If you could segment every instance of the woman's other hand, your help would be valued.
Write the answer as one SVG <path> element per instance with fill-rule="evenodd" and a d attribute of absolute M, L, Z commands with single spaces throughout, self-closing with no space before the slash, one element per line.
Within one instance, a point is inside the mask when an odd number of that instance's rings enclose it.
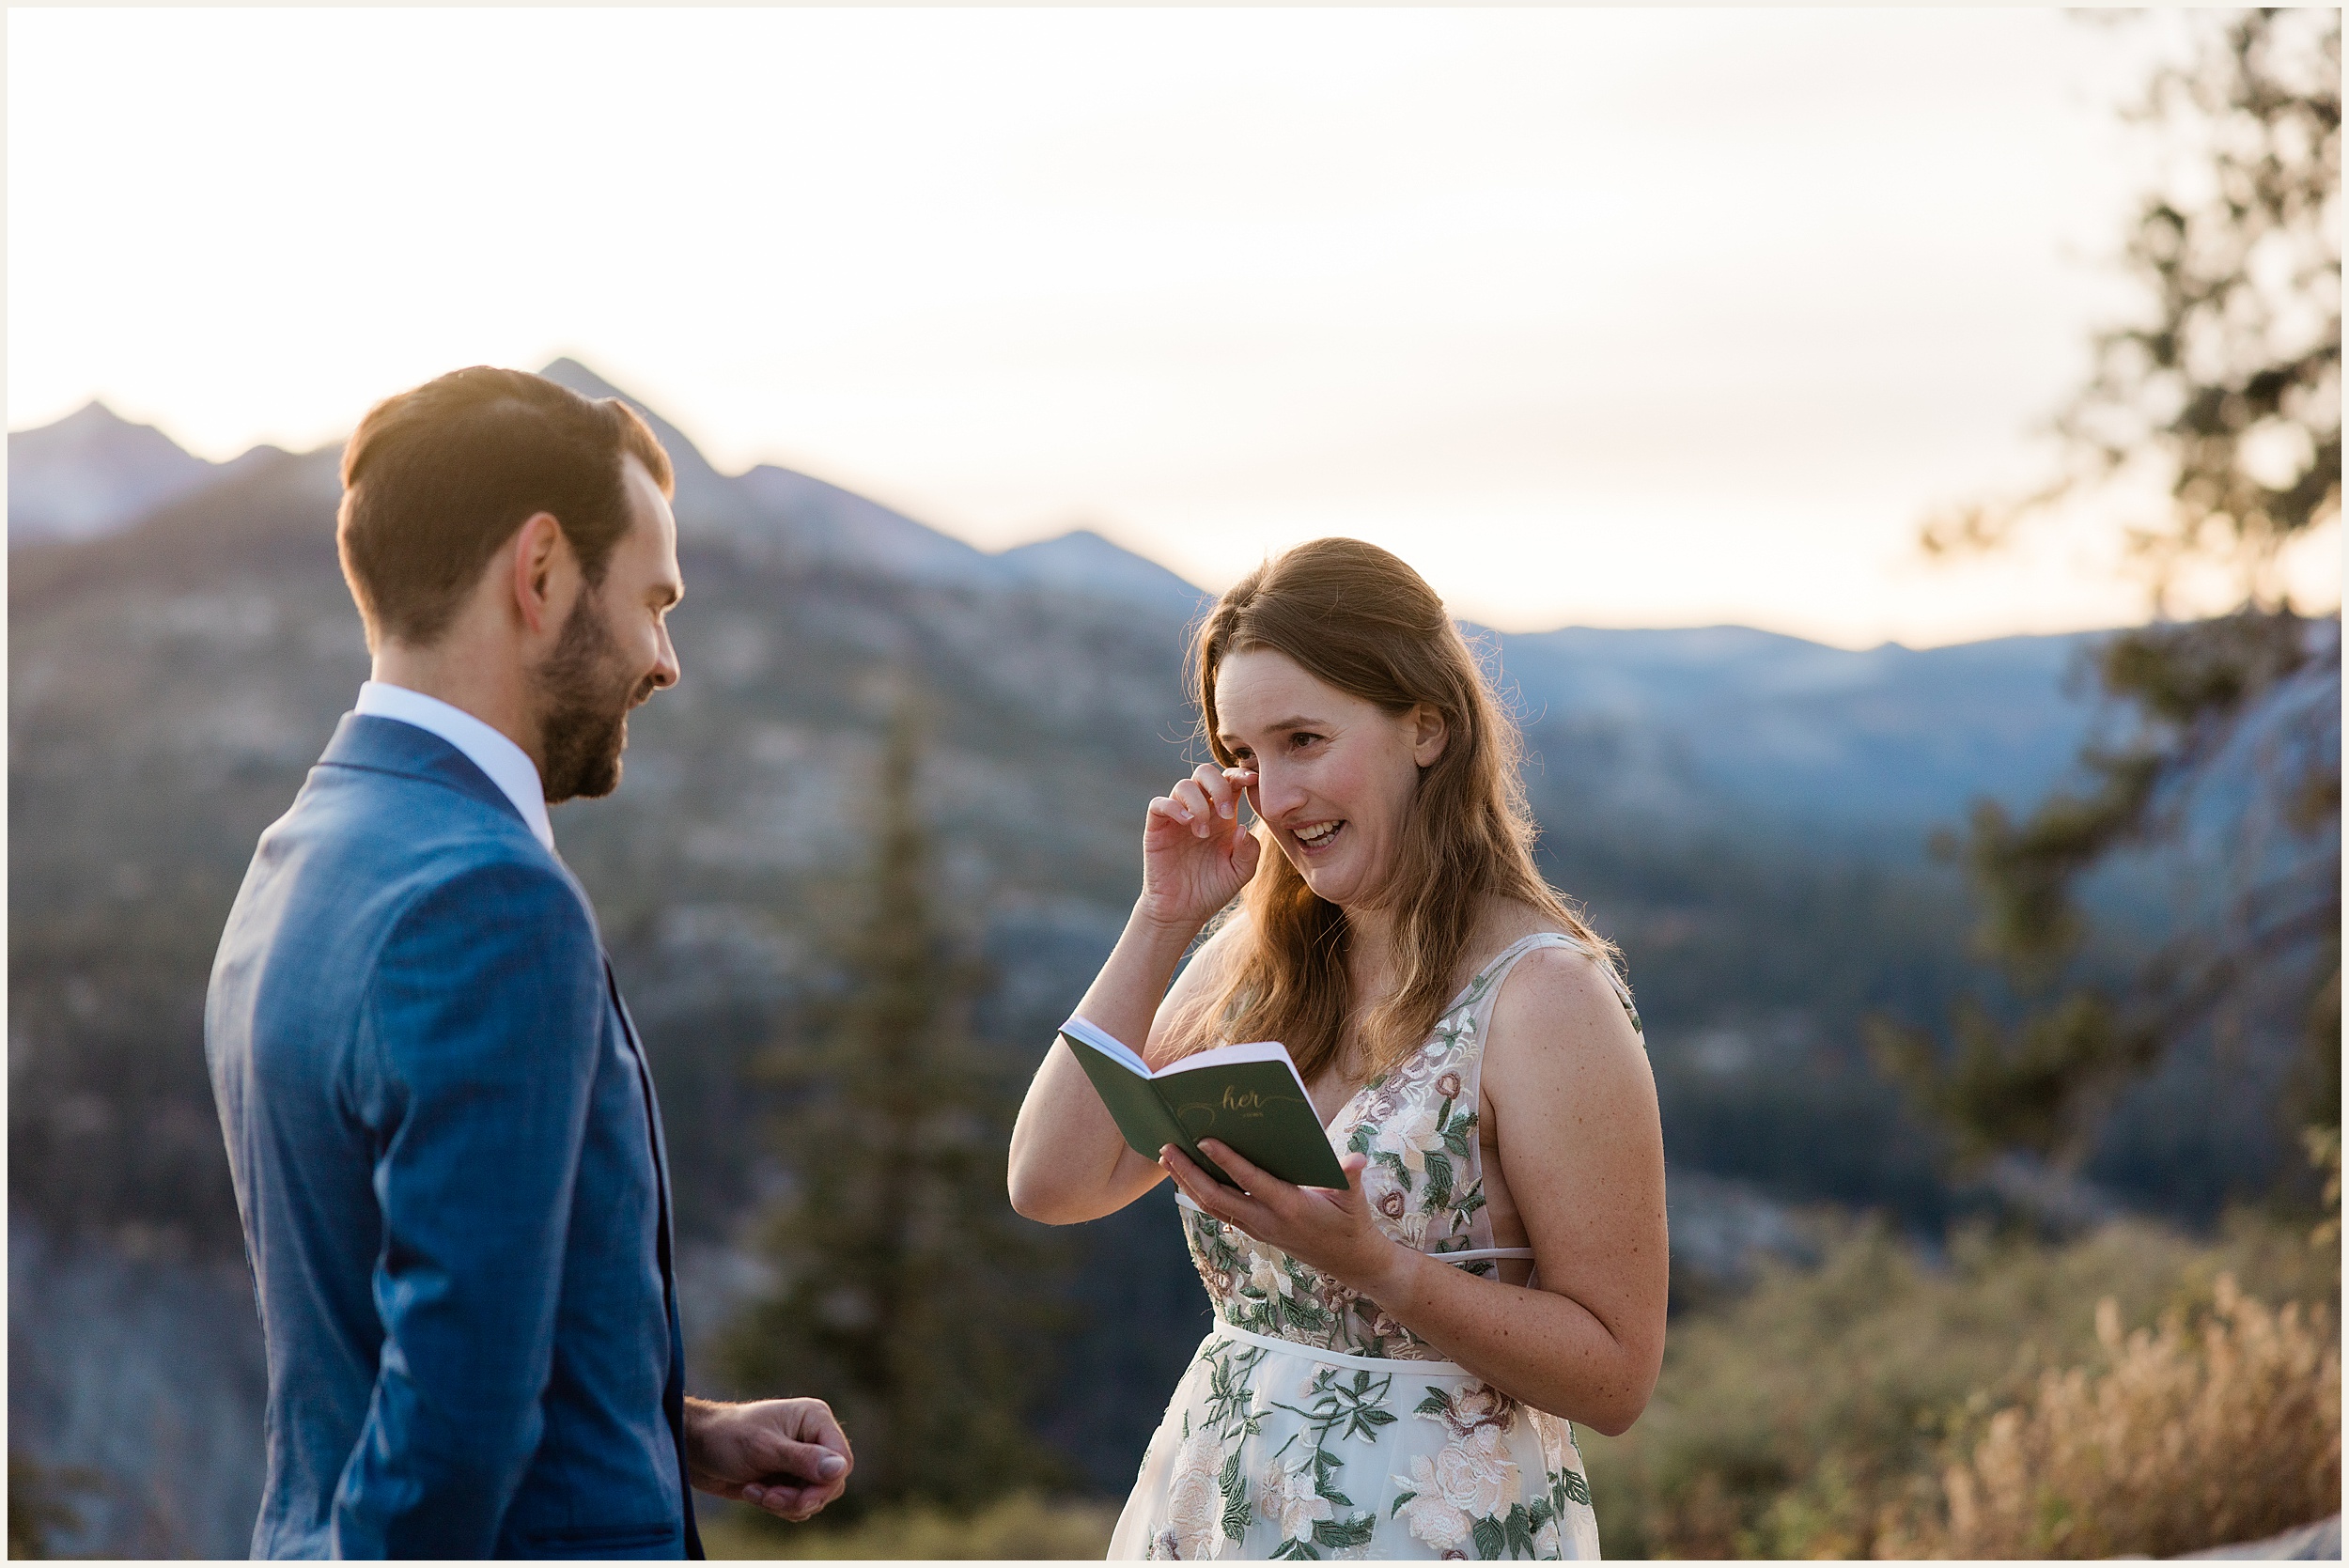
<path fill-rule="evenodd" d="M 1254 874 L 1262 850 L 1257 837 L 1238 821 L 1245 790 L 1256 780 L 1252 770 L 1201 765 L 1167 795 L 1152 800 L 1146 812 L 1144 836 L 1144 878 L 1140 908 L 1151 921 L 1169 928 L 1195 931 L 1236 896 Z"/>
<path fill-rule="evenodd" d="M 1353 1152 L 1340 1158 L 1349 1185 L 1344 1190 L 1299 1187 L 1268 1174 L 1217 1140 L 1202 1140 L 1199 1147 L 1240 1186 L 1241 1191 L 1222 1185 L 1171 1143 L 1161 1150 L 1160 1163 L 1190 1200 L 1207 1214 L 1331 1277 L 1377 1302 L 1396 1270 L 1417 1261 L 1417 1256 L 1380 1229 L 1370 1210 L 1361 1175 L 1368 1157 Z"/>

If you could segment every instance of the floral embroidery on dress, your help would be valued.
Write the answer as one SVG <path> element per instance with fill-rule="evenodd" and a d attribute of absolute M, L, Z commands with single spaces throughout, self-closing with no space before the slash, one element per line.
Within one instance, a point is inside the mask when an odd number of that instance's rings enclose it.
<path fill-rule="evenodd" d="M 1199 1560 L 1221 1556 L 1227 1545 L 1242 1539 L 1250 1514 L 1248 1478 L 1241 1474 L 1241 1445 L 1262 1429 L 1253 1381 L 1268 1352 L 1222 1340 L 1204 1348 L 1197 1361 L 1210 1374 L 1200 1424 L 1194 1427 L 1185 1411 L 1174 1458 L 1165 1521 L 1148 1541 L 1144 1558 L 1159 1560 Z"/>
<path fill-rule="evenodd" d="M 1346 1462 L 1331 1444 L 1366 1437 L 1375 1442 L 1378 1429 L 1398 1419 L 1386 1406 L 1394 1376 L 1356 1370 L 1349 1380 L 1338 1367 L 1314 1364 L 1294 1403 L 1275 1402 L 1273 1406 L 1299 1419 L 1301 1426 L 1268 1457 L 1263 1479 L 1262 1513 L 1279 1526 L 1282 1539 L 1275 1558 L 1317 1559 L 1320 1547 L 1340 1550 L 1367 1546 L 1376 1533 L 1377 1519 L 1339 1487 Z"/>
<path fill-rule="evenodd" d="M 1517 1419 L 1517 1402 L 1481 1383 L 1471 1382 L 1451 1393 L 1431 1385 L 1414 1414 L 1441 1423 L 1449 1437 L 1434 1456 L 1414 1455 L 1408 1474 L 1394 1477 L 1397 1489 L 1389 1512 L 1405 1519 L 1413 1536 L 1447 1555 L 1473 1544 L 1478 1558 L 1538 1557 L 1533 1537 L 1548 1527 L 1554 1541 L 1556 1513 L 1547 1497 L 1523 1503 L 1520 1467 L 1511 1456 L 1505 1436 Z"/>
<path fill-rule="evenodd" d="M 1175 1560 L 1197 1560 L 1213 1557 L 1224 1539 L 1221 1522 L 1224 1501 L 1217 1482 L 1222 1464 L 1221 1442 L 1214 1431 L 1200 1431 L 1186 1439 L 1174 1457 L 1174 1483 L 1170 1493 L 1167 1528 L 1162 1533 L 1163 1557 Z"/>
<path fill-rule="evenodd" d="M 1261 1483 L 1260 1510 L 1279 1527 L 1283 1542 L 1311 1543 L 1315 1525 L 1331 1518 L 1333 1502 L 1317 1490 L 1314 1455 L 1309 1455 L 1288 1466 L 1276 1458 L 1268 1463 Z"/>
<path fill-rule="evenodd" d="M 1479 1042 L 1474 1014 L 1498 976 L 1480 976 L 1440 1021 L 1427 1047 L 1396 1070 L 1371 1080 L 1330 1124 L 1330 1135 L 1349 1151 L 1366 1154 L 1365 1194 L 1383 1230 L 1411 1249 L 1442 1253 L 1479 1247 L 1477 1219 L 1486 1202 L 1473 1155 L 1479 1118 L 1473 1100 Z M 1185 1209 L 1183 1223 L 1201 1277 L 1222 1319 L 1239 1327 L 1348 1353 L 1408 1359 L 1440 1359 L 1439 1356 L 1376 1306 L 1332 1279 L 1196 1210 Z M 1486 1261 L 1464 1265 L 1482 1275 L 1495 1272 Z"/>

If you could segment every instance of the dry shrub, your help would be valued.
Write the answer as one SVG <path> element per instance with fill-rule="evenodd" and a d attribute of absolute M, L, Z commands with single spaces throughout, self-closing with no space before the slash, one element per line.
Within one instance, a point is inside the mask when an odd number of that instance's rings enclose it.
<path fill-rule="evenodd" d="M 2329 1312 L 2320 1304 L 2269 1309 L 2222 1275 L 2199 1323 L 2172 1309 L 2155 1327 L 2124 1335 L 2116 1301 L 2101 1300 L 2095 1317 L 2105 1365 L 2046 1372 L 2031 1397 L 1993 1416 L 1968 1458 L 1943 1477 L 1944 1509 L 1916 1512 L 1907 1524 L 1888 1517 L 1875 1543 L 1878 1556 L 1989 1558 L 2171 1556 L 2272 1534 L 2337 1512 L 2341 1486 L 2341 1365 Z"/>
<path fill-rule="evenodd" d="M 1992 1412 L 2029 1401 L 2046 1370 L 2096 1362 L 2095 1303 L 2114 1297 L 2123 1330 L 2155 1324 L 2173 1309 L 2199 1322 L 2224 1273 L 2268 1300 L 2333 1301 L 2339 1278 L 2336 1250 L 2310 1248 L 2306 1228 L 2245 1215 L 2201 1241 L 2145 1221 L 2128 1221 L 2059 1246 L 1961 1232 L 1942 1260 L 1927 1259 L 1882 1226 L 1825 1229 L 1816 1268 L 1768 1267 L 1753 1290 L 1674 1316 L 1656 1400 L 1634 1429 L 1617 1439 L 1579 1431 L 1608 1557 L 1869 1557 L 1883 1548 L 1877 1531 L 1887 1516 L 1926 1518 L 1944 1505 L 1939 1480 L 1952 1452 L 1968 1453 Z"/>

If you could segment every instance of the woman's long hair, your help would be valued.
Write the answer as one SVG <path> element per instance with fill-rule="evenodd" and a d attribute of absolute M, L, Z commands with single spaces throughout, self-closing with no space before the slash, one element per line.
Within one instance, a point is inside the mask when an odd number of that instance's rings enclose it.
<path fill-rule="evenodd" d="M 1245 649 L 1280 652 L 1324 683 L 1397 715 L 1423 702 L 1440 713 L 1449 733 L 1442 755 L 1423 768 L 1390 875 L 1373 897 L 1395 910 L 1399 985 L 1360 1021 L 1359 1037 L 1368 1076 L 1389 1071 L 1426 1040 L 1454 994 L 1462 957 L 1486 901 L 1497 895 L 1530 906 L 1611 964 L 1615 954 L 1540 876 L 1531 853 L 1536 833 L 1520 778 L 1521 737 L 1439 598 L 1408 564 L 1384 550 L 1350 538 L 1327 538 L 1300 545 L 1261 567 L 1223 596 L 1197 633 L 1189 675 L 1206 742 L 1221 766 L 1237 765 L 1220 737 L 1215 684 L 1223 660 Z M 1340 1053 L 1349 1002 L 1347 919 L 1339 908 L 1316 896 L 1277 846 L 1268 841 L 1243 900 L 1251 923 L 1221 988 L 1174 1024 L 1175 1049 L 1190 1051 L 1224 1040 L 1281 1040 L 1309 1081 Z"/>

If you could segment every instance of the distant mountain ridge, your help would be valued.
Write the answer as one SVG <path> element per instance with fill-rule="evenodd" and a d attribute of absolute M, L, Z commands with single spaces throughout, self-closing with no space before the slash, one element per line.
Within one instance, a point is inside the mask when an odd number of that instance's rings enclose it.
<path fill-rule="evenodd" d="M 540 373 L 587 397 L 618 397 L 645 416 L 670 453 L 677 476 L 676 508 L 681 529 L 722 535 L 754 550 L 782 549 L 787 558 L 867 570 L 908 581 L 982 586 L 1046 586 L 1189 614 L 1208 596 L 1172 572 L 1086 530 L 990 554 L 851 490 L 778 465 L 761 464 L 736 477 L 720 474 L 686 436 L 654 410 L 574 360 L 559 357 Z"/>
<path fill-rule="evenodd" d="M 1003 586 L 1045 585 L 1188 614 L 1211 597 L 1168 570 L 1085 529 L 991 554 L 854 492 L 796 471 L 764 463 L 739 476 L 721 474 L 684 433 L 645 403 L 568 356 L 545 365 L 540 374 L 586 396 L 620 398 L 646 417 L 670 455 L 676 477 L 676 509 L 686 536 L 723 536 L 736 545 L 805 563 L 838 565 L 913 581 Z M 8 434 L 8 505 L 10 547 L 63 539 L 89 539 L 127 531 L 162 507 L 282 453 L 260 446 L 227 464 L 211 463 L 188 453 L 153 427 L 131 424 L 95 401 L 54 425 Z M 336 447 L 303 456 L 331 467 Z"/>
<path fill-rule="evenodd" d="M 1719 627 L 1673 630 L 1605 630 L 1580 628 L 1498 638 L 1505 686 L 1544 760 L 1633 815 L 1691 822 L 1734 800 L 1766 817 L 1841 831 L 1903 836 L 1913 847 L 1932 824 L 1954 821 L 1975 796 L 1989 795 L 2015 808 L 2043 794 L 2071 765 L 2095 714 L 2092 697 L 2072 691 L 2069 677 L 2101 633 L 2014 637 L 1919 651 L 1893 643 L 1856 652 L 1745 628 Z M 1596 764 L 1578 753 L 1597 742 Z"/>
<path fill-rule="evenodd" d="M 157 428 L 124 420 L 99 400 L 51 425 L 8 435 L 8 528 L 10 546 L 39 540 L 90 538 L 125 528 L 160 506 L 203 488 L 277 449 L 258 446 L 229 464 L 215 464 L 186 452 Z"/>
<path fill-rule="evenodd" d="M 1913 846 L 1928 825 L 1952 819 L 1977 793 L 2018 801 L 2045 789 L 2068 765 L 2088 724 L 2089 706 L 2065 692 L 2063 678 L 2088 636 L 2013 638 L 1923 651 L 1890 644 L 1856 653 L 1742 627 L 1659 630 L 1569 629 L 1536 634 L 1487 634 L 1541 766 L 1578 797 L 1683 827 L 1736 815 L 1898 836 Z M 558 358 L 541 373 L 587 396 L 622 398 L 646 417 L 672 457 L 681 541 L 724 549 L 784 570 L 847 570 L 907 583 L 991 591 L 1040 590 L 1128 606 L 1179 629 L 1212 602 L 1206 590 L 1088 529 L 990 554 L 854 491 L 775 464 L 724 475 L 661 413 L 571 358 Z M 95 404 L 54 426 L 9 434 L 11 547 L 125 533 L 225 483 L 293 484 L 311 503 L 335 492 L 335 449 L 291 457 L 261 447 L 228 464 L 204 463 L 149 427 L 130 425 Z"/>

